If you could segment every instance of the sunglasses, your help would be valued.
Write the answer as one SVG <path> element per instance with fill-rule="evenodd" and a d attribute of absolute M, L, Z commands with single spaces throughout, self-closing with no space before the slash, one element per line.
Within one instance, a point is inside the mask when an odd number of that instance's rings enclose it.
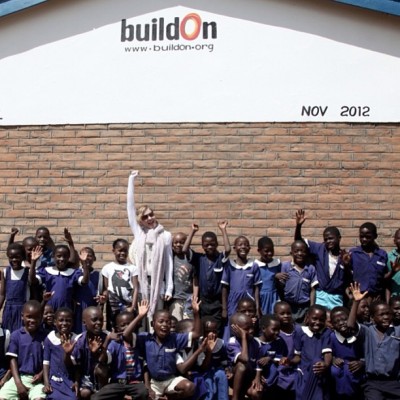
<path fill-rule="evenodd" d="M 150 212 L 150 213 L 142 215 L 141 219 L 144 220 L 146 220 L 150 218 L 154 217 L 154 212 Z"/>

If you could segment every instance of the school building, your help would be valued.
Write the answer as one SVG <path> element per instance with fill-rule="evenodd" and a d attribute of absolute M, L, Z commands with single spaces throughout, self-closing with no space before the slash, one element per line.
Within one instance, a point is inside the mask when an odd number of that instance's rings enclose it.
<path fill-rule="evenodd" d="M 199 250 L 199 236 L 206 230 L 218 231 L 217 220 L 228 219 L 231 242 L 239 233 L 248 236 L 253 246 L 251 253 L 255 257 L 257 238 L 268 234 L 275 242 L 277 256 L 287 259 L 294 230 L 294 210 L 304 208 L 308 218 L 302 231 L 305 237 L 320 239 L 325 225 L 338 225 L 346 248 L 357 244 L 358 226 L 368 220 L 378 225 L 378 243 L 389 251 L 400 217 L 400 5 L 399 1 L 267 0 L 147 0 L 84 0 L 32 1 L 0 1 L 0 183 L 1 249 L 5 249 L 11 226 L 20 228 L 18 239 L 34 234 L 36 227 L 47 225 L 56 242 L 61 241 L 64 226 L 70 229 L 77 247 L 93 246 L 97 254 L 97 265 L 112 259 L 111 244 L 118 236 L 132 240 L 126 214 L 126 187 L 130 170 L 140 170 L 136 195 L 137 204 L 149 204 L 155 209 L 157 218 L 170 232 L 189 231 L 193 221 L 201 226 L 193 247 Z"/>

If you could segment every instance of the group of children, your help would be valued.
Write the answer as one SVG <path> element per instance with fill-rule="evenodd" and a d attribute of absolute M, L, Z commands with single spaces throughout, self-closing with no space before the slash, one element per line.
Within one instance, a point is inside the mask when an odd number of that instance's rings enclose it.
<path fill-rule="evenodd" d="M 55 245 L 46 226 L 38 228 L 35 235 L 16 242 L 17 229 L 12 230 L 7 250 L 9 264 L 0 274 L 0 308 L 4 308 L 0 333 L 0 400 L 21 399 L 161 399 L 228 400 L 275 398 L 303 400 L 336 399 L 400 399 L 400 229 L 394 235 L 395 249 L 388 254 L 377 245 L 377 227 L 368 221 L 359 228 L 360 246 L 346 251 L 340 247 L 341 234 L 335 226 L 324 229 L 322 244 L 302 238 L 301 229 L 306 219 L 304 210 L 298 210 L 290 261 L 281 262 L 274 255 L 274 242 L 266 235 L 258 240 L 258 260 L 249 259 L 250 241 L 243 235 L 234 240 L 232 258 L 226 220 L 218 223 L 225 250 L 219 252 L 217 234 L 205 231 L 201 239 L 202 254 L 191 250 L 191 241 L 200 228 L 194 223 L 189 234 L 177 233 L 172 237 L 173 297 L 159 295 L 166 302 L 150 314 L 151 303 L 141 295 L 138 267 L 132 261 L 128 241 L 120 238 L 113 242 L 114 261 L 105 265 L 100 271 L 93 268 L 96 260 L 94 249 L 86 247 L 77 252 L 70 232 L 65 228 L 64 237 L 67 244 Z"/>

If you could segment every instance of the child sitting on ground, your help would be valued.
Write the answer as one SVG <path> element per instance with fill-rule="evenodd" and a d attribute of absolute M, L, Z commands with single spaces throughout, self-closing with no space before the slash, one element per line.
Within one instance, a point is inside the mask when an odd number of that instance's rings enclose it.
<path fill-rule="evenodd" d="M 156 310 L 152 322 L 154 333 L 143 333 L 139 335 L 137 345 L 142 358 L 146 361 L 151 380 L 149 393 L 151 397 L 168 395 L 168 399 L 179 398 L 188 398 L 194 395 L 195 389 L 195 384 L 182 376 L 178 376 L 178 371 L 176 363 L 176 357 L 178 352 L 191 345 L 192 341 L 200 338 L 201 326 L 201 322 L 199 316 L 199 304 L 195 298 L 192 303 L 194 318 L 194 328 L 192 332 L 180 334 L 170 332 L 171 321 L 169 312 L 165 310 Z"/>

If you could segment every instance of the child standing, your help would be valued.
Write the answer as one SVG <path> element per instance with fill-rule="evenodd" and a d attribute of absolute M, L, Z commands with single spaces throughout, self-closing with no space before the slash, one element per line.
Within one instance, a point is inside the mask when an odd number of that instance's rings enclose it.
<path fill-rule="evenodd" d="M 389 305 L 379 301 L 371 304 L 371 317 L 374 323 L 370 326 L 358 325 L 360 340 L 364 341 L 365 357 L 365 368 L 367 379 L 364 388 L 364 396 L 365 400 L 389 399 L 399 399 L 400 388 L 400 384 L 399 380 L 400 376 L 400 326 L 395 327 L 391 325 L 392 319 L 392 314 Z M 356 317 L 357 308 L 359 302 L 368 295 L 368 292 L 361 293 L 361 285 L 356 282 L 350 286 L 354 302 L 353 302 L 348 322 L 349 328 L 357 330 Z"/>
<path fill-rule="evenodd" d="M 386 284 L 385 280 L 389 280 L 396 271 L 393 270 L 389 272 L 387 265 L 388 261 L 387 253 L 377 245 L 376 240 L 378 236 L 376 225 L 370 222 L 366 222 L 359 227 L 359 235 L 360 245 L 350 250 L 350 263 L 353 273 L 352 281 L 359 283 L 362 292 L 368 291 L 370 297 L 378 297 L 383 300 L 385 299 L 385 288 Z"/>
<path fill-rule="evenodd" d="M 307 314 L 306 325 L 302 327 L 300 333 L 295 335 L 294 341 L 295 347 L 295 356 L 292 362 L 294 364 L 298 364 L 303 375 L 298 375 L 299 380 L 296 392 L 296 400 L 322 400 L 329 399 L 329 389 L 327 383 L 327 375 L 332 361 L 331 332 L 326 326 L 326 310 L 323 306 L 317 305 L 312 305 Z"/>
<path fill-rule="evenodd" d="M 103 279 L 100 279 L 100 271 L 94 270 L 93 265 L 96 260 L 95 251 L 89 247 L 84 247 L 80 252 L 81 255 L 86 254 L 85 264 L 89 271 L 89 278 L 88 283 L 85 287 L 80 285 L 75 287 L 74 300 L 75 298 L 74 321 L 74 331 L 78 334 L 83 331 L 82 318 L 82 313 L 84 309 L 90 306 L 102 305 L 105 301 L 105 297 L 103 294 Z M 79 267 L 83 274 L 84 272 L 83 267 Z"/>
<path fill-rule="evenodd" d="M 124 239 L 119 238 L 114 241 L 112 245 L 115 261 L 107 264 L 103 267 L 101 273 L 103 277 L 103 285 L 105 292 L 103 293 L 107 299 L 107 328 L 109 329 L 114 325 L 116 315 L 122 311 L 134 311 L 136 307 L 137 303 L 139 287 L 138 280 L 138 268 L 128 262 L 128 258 L 129 246 L 128 242 Z"/>
<path fill-rule="evenodd" d="M 333 388 L 331 398 L 334 400 L 362 400 L 363 396 L 362 388 L 365 378 L 364 368 L 365 364 L 364 359 L 364 344 L 360 337 L 354 336 L 354 331 L 348 328 L 348 324 L 349 312 L 347 308 L 341 307 L 335 307 L 331 312 L 331 320 L 334 330 L 331 334 L 332 350 L 333 361 L 331 367 L 331 375 L 333 383 Z"/>
<path fill-rule="evenodd" d="M 309 263 L 308 258 L 309 255 L 308 248 L 305 242 L 301 240 L 296 240 L 292 243 L 291 248 L 292 262 L 284 262 L 282 265 L 282 272 L 287 274 L 287 279 L 284 284 L 284 300 L 289 303 L 292 310 L 293 318 L 295 322 L 302 323 L 309 307 L 315 304 L 315 297 L 316 287 L 318 284 L 315 267 Z"/>
<path fill-rule="evenodd" d="M 397 229 L 394 235 L 393 241 L 394 241 L 395 248 L 391 250 L 388 254 L 388 261 L 387 265 L 390 272 L 395 264 L 399 264 L 400 260 L 400 229 Z M 390 283 L 390 288 L 391 296 L 400 296 L 400 272 L 393 273 Z"/>
<path fill-rule="evenodd" d="M 195 253 L 193 256 L 193 263 L 195 267 L 195 271 L 193 285 L 193 295 L 195 298 L 200 297 L 201 308 L 200 309 L 201 317 L 212 317 L 217 321 L 219 330 L 222 330 L 221 315 L 222 302 L 221 289 L 221 280 L 223 271 L 228 262 L 228 257 L 230 253 L 231 249 L 226 229 L 228 224 L 227 220 L 218 223 L 218 226 L 223 236 L 224 248 L 224 253 L 218 252 L 218 244 L 217 237 L 214 232 L 205 232 L 202 236 L 202 246 L 204 254 Z M 191 242 L 186 241 L 184 252 L 189 248 Z"/>
<path fill-rule="evenodd" d="M 260 291 L 260 306 L 262 314 L 264 315 L 273 313 L 273 309 L 275 304 L 279 299 L 276 282 L 286 277 L 281 274 L 281 264 L 280 260 L 274 257 L 274 243 L 269 237 L 263 236 L 258 241 L 258 252 L 260 256 L 259 260 L 255 260 L 255 261 L 259 267 L 262 284 Z"/>
<path fill-rule="evenodd" d="M 86 285 L 89 279 L 89 270 L 85 265 L 86 255 L 82 254 L 81 260 L 84 266 L 83 271 L 83 276 L 81 271 L 69 263 L 70 251 L 68 246 L 64 245 L 56 245 L 54 249 L 54 255 L 55 265 L 46 267 L 36 271 L 33 262 L 30 268 L 29 275 L 30 281 L 35 283 L 44 284 L 46 292 L 54 293 L 48 302 L 53 308 L 54 312 L 60 307 L 66 307 L 72 309 L 73 291 L 77 285 Z"/>
<path fill-rule="evenodd" d="M 43 370 L 44 392 L 47 394 L 46 399 L 63 400 L 72 400 L 77 399 L 77 388 L 75 384 L 71 366 L 68 366 L 65 361 L 65 354 L 64 345 L 76 342 L 76 334 L 72 333 L 73 317 L 72 309 L 64 308 L 59 308 L 55 315 L 55 326 L 56 330 L 51 332 L 44 341 L 44 353 Z"/>
<path fill-rule="evenodd" d="M 142 357 L 146 360 L 148 369 L 151 379 L 151 384 L 150 397 L 157 398 L 166 394 L 172 394 L 178 398 L 187 398 L 193 396 L 195 389 L 194 384 L 187 379 L 177 375 L 176 357 L 178 352 L 191 345 L 192 341 L 200 338 L 201 324 L 199 316 L 199 304 L 195 298 L 192 303 L 194 318 L 194 328 L 192 332 L 180 334 L 170 332 L 171 321 L 169 312 L 165 310 L 159 310 L 154 314 L 153 321 L 153 325 L 154 333 L 143 333 L 138 336 L 138 347 Z"/>
<path fill-rule="evenodd" d="M 193 236 L 199 229 L 197 225 L 193 224 L 189 239 L 186 234 L 180 232 L 174 235 L 172 240 L 173 258 L 173 280 L 174 288 L 172 302 L 169 308 L 171 315 L 175 316 L 177 320 L 188 319 L 193 317 L 191 310 L 191 299 L 193 295 L 193 276 L 194 268 L 191 259 L 193 254 L 189 248 L 185 253 L 183 250 L 184 249 L 186 240 L 190 241 Z"/>
<path fill-rule="evenodd" d="M 399 326 L 400 324 L 400 296 L 392 296 L 389 301 L 389 305 L 391 309 L 393 316 L 393 325 L 395 326 Z"/>
<path fill-rule="evenodd" d="M 52 306 L 47 304 L 46 304 L 44 308 L 43 315 L 43 320 L 42 327 L 47 334 L 48 334 L 54 330 L 54 311 Z"/>
<path fill-rule="evenodd" d="M 234 249 L 236 253 L 236 259 L 230 261 L 228 266 L 224 269 L 221 280 L 222 288 L 222 319 L 229 319 L 236 311 L 238 303 L 241 299 L 249 298 L 255 301 L 256 307 L 256 315 L 260 317 L 260 287 L 262 283 L 260 276 L 260 271 L 258 265 L 247 257 L 250 251 L 250 244 L 247 238 L 243 236 L 239 236 L 234 243 Z M 224 340 L 229 340 L 230 336 L 230 328 L 228 324 L 225 326 Z"/>
<path fill-rule="evenodd" d="M 326 227 L 323 233 L 323 243 L 319 243 L 307 240 L 305 241 L 309 248 L 311 255 L 315 257 L 315 266 L 317 275 L 318 285 L 316 292 L 316 303 L 325 306 L 328 310 L 336 306 L 343 306 L 343 295 L 349 282 L 349 275 L 345 269 L 341 259 L 341 250 L 340 245 L 341 237 L 339 229 L 336 226 Z M 306 219 L 304 210 L 299 209 L 296 213 L 296 219 L 295 240 L 303 240 L 301 232 L 301 229 Z"/>
<path fill-rule="evenodd" d="M 34 300 L 31 300 L 25 303 L 22 312 L 23 327 L 15 331 L 11 335 L 10 344 L 6 354 L 10 359 L 10 366 L 12 377 L 0 390 L 0 400 L 21 399 L 40 400 L 45 399 L 45 395 L 42 390 L 44 387 L 41 381 L 43 371 L 43 342 L 47 334 L 41 329 L 42 313 L 40 303 Z"/>
<path fill-rule="evenodd" d="M 22 326 L 21 314 L 23 306 L 30 296 L 28 279 L 29 275 L 29 268 L 23 267 L 22 264 L 25 257 L 25 250 L 22 244 L 16 243 L 12 243 L 7 249 L 7 256 L 10 264 L 1 272 L 0 279 L 0 310 L 6 301 L 3 313 L 2 322 L 2 327 L 12 332 L 18 329 Z"/>

